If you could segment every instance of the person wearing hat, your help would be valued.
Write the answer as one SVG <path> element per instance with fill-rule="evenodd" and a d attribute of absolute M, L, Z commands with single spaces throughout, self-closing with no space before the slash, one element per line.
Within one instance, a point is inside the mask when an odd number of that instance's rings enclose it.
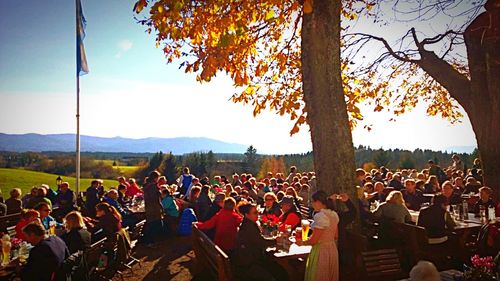
<path fill-rule="evenodd" d="M 90 216 L 95 217 L 95 207 L 99 202 L 100 204 L 100 198 L 98 194 L 99 192 L 99 187 L 102 185 L 103 181 L 98 179 L 91 181 L 91 185 L 86 191 L 86 209 Z"/>
<path fill-rule="evenodd" d="M 294 197 L 289 195 L 285 195 L 287 196 L 284 196 L 280 203 L 281 208 L 283 212 L 283 213 L 280 217 L 280 222 L 279 231 L 285 231 L 286 227 L 286 225 L 290 225 L 293 231 L 298 225 L 299 226 L 301 222 L 301 215 L 296 206 L 294 201 Z"/>

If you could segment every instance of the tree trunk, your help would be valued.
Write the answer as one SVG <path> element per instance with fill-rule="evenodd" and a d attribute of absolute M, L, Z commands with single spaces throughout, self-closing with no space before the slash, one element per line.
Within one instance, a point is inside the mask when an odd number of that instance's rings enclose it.
<path fill-rule="evenodd" d="M 467 49 L 468 63 L 470 74 L 470 79 L 456 70 L 449 64 L 440 58 L 433 51 L 426 51 L 421 44 L 418 50 L 422 58 L 416 63 L 439 83 L 448 90 L 449 94 L 462 106 L 467 113 L 476 136 L 480 158 L 482 163 L 483 179 L 483 184 L 493 188 L 496 199 L 500 199 L 500 83 L 500 32 L 500 9 L 494 7 L 497 0 L 490 0 L 485 5 L 486 11 L 475 19 L 467 28 L 464 33 L 464 37 Z"/>
<path fill-rule="evenodd" d="M 341 79 L 340 48 L 340 21 L 341 1 L 314 0 L 312 13 L 304 14 L 302 24 L 302 35 L 301 52 L 303 91 L 306 106 L 308 123 L 310 127 L 313 147 L 314 164 L 317 175 L 317 189 L 325 190 L 328 194 L 346 192 L 353 199 L 357 198 L 354 184 L 355 164 L 352 137 L 350 129 Z"/>
<path fill-rule="evenodd" d="M 469 115 L 477 140 L 479 153 L 482 164 L 483 176 L 484 184 L 494 189 L 497 200 L 500 198 L 500 80 L 500 8 L 489 7 L 486 3 L 487 11 L 476 18 L 469 26 L 466 30 L 464 35 L 467 51 L 471 82 L 471 90 L 470 101 L 462 105 L 466 110 Z"/>

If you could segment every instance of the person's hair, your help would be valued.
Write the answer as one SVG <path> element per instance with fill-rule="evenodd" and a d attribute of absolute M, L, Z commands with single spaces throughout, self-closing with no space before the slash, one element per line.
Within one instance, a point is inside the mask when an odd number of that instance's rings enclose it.
<path fill-rule="evenodd" d="M 40 214 L 39 213 L 37 210 L 29 209 L 24 209 L 21 211 L 21 215 L 22 219 L 26 220 L 30 218 L 31 217 L 36 216 L 38 218 Z"/>
<path fill-rule="evenodd" d="M 483 192 L 485 192 L 489 195 L 491 196 L 492 192 L 493 192 L 491 188 L 486 186 L 482 186 L 484 187 L 479 188 L 479 192 L 485 191 Z"/>
<path fill-rule="evenodd" d="M 256 205 L 246 201 L 242 201 L 238 206 L 238 212 L 243 215 L 249 214 L 252 209 L 252 208 L 256 208 Z"/>
<path fill-rule="evenodd" d="M 28 224 L 27 224 L 22 230 L 24 234 L 30 235 L 34 235 L 38 237 L 41 237 L 46 235 L 46 230 L 42 224 L 38 222 L 32 222 Z"/>
<path fill-rule="evenodd" d="M 288 187 L 286 190 L 285 194 L 293 196 L 295 200 L 296 199 L 299 198 L 299 197 L 296 191 L 293 187 Z M 290 193 L 292 194 L 287 194 Z"/>
<path fill-rule="evenodd" d="M 406 179 L 404 182 L 404 183 L 406 187 L 407 183 L 412 183 L 412 185 L 416 185 L 416 183 L 414 179 Z"/>
<path fill-rule="evenodd" d="M 121 184 L 119 184 L 117 189 L 120 191 L 121 190 L 126 190 L 127 188 L 125 185 Z"/>
<path fill-rule="evenodd" d="M 202 185 L 201 192 L 202 194 L 206 194 L 208 195 L 210 190 L 210 186 L 208 185 L 204 185 L 203 187 Z"/>
<path fill-rule="evenodd" d="M 441 193 L 437 193 L 432 199 L 432 205 L 437 205 L 439 206 L 443 204 L 446 204 L 447 200 L 445 196 Z"/>
<path fill-rule="evenodd" d="M 76 211 L 72 211 L 65 216 L 65 226 L 67 230 L 70 230 L 78 228 L 84 228 L 85 226 L 83 218 L 80 212 Z"/>
<path fill-rule="evenodd" d="M 154 180 L 156 180 L 160 177 L 160 173 L 157 171 L 153 171 L 148 175 L 147 180 L 147 182 L 150 183 L 154 182 Z"/>
<path fill-rule="evenodd" d="M 432 182 L 438 182 L 437 176 L 433 175 L 429 176 L 429 177 L 426 183 L 429 184 Z"/>
<path fill-rule="evenodd" d="M 240 195 L 244 196 L 242 195 L 246 196 L 249 196 L 249 192 L 246 190 L 242 190 L 240 194 Z"/>
<path fill-rule="evenodd" d="M 286 195 L 285 192 L 281 191 L 279 191 L 276 195 L 276 196 L 279 202 L 279 200 L 280 200 Z"/>
<path fill-rule="evenodd" d="M 365 183 L 363 188 L 366 190 L 369 190 L 370 192 L 374 190 L 374 184 L 371 182 L 367 182 Z"/>
<path fill-rule="evenodd" d="M 161 194 L 164 196 L 171 196 L 170 190 L 167 188 L 165 188 L 161 190 Z"/>
<path fill-rule="evenodd" d="M 291 166 L 290 169 L 291 172 L 295 171 L 297 169 L 296 166 Z"/>
<path fill-rule="evenodd" d="M 224 207 L 222 207 L 226 210 L 234 210 L 236 204 L 236 200 L 234 198 L 230 197 L 224 199 Z"/>
<path fill-rule="evenodd" d="M 417 180 L 416 183 L 416 188 L 419 189 L 423 189 L 423 188 L 425 184 L 426 183 L 422 180 Z"/>
<path fill-rule="evenodd" d="M 356 177 L 360 176 L 364 176 L 366 174 L 365 170 L 364 170 L 360 168 L 359 168 L 357 169 L 356 170 Z"/>
<path fill-rule="evenodd" d="M 321 203 L 327 207 L 329 209 L 333 210 L 334 208 L 334 203 L 332 199 L 330 199 L 326 192 L 322 190 L 319 190 L 314 193 L 313 193 L 311 197 L 312 201 L 317 201 Z"/>
<path fill-rule="evenodd" d="M 444 182 L 443 183 L 441 186 L 442 189 L 444 189 L 444 187 L 448 185 L 452 187 L 453 189 L 453 183 L 452 185 L 451 181 L 448 180 Z"/>
<path fill-rule="evenodd" d="M 183 170 L 184 175 L 185 174 L 189 174 L 190 172 L 190 171 L 189 167 L 184 167 Z"/>
<path fill-rule="evenodd" d="M 197 197 L 200 193 L 201 192 L 201 188 L 197 186 L 193 186 L 191 189 L 189 199 L 190 202 L 193 202 Z"/>
<path fill-rule="evenodd" d="M 410 280 L 413 281 L 440 281 L 441 279 L 440 275 L 436 267 L 431 262 L 425 261 L 419 261 L 411 270 L 409 276 L 410 274 Z"/>
<path fill-rule="evenodd" d="M 263 196 L 264 200 L 268 197 L 272 197 L 274 201 L 275 202 L 279 201 L 278 200 L 276 195 L 272 192 L 267 192 L 266 194 L 265 192 L 264 198 Z"/>
<path fill-rule="evenodd" d="M 21 196 L 22 192 L 21 189 L 17 188 L 13 188 L 10 192 L 10 196 L 15 199 L 17 199 Z"/>
<path fill-rule="evenodd" d="M 120 195 L 119 194 L 119 193 L 117 189 L 113 188 L 112 188 L 108 190 L 107 195 L 112 194 Z"/>
<path fill-rule="evenodd" d="M 158 181 L 163 180 L 166 182 L 167 182 L 167 180 L 165 176 L 160 176 L 158 179 Z"/>
<path fill-rule="evenodd" d="M 96 207 L 95 207 L 97 211 L 102 211 L 106 214 L 104 215 L 112 215 L 116 217 L 117 219 L 121 221 L 122 218 L 120 214 L 116 209 L 116 208 L 105 202 L 104 202 L 97 204 Z"/>
<path fill-rule="evenodd" d="M 399 191 L 391 191 L 387 197 L 386 200 L 386 202 L 389 202 L 405 206 L 405 202 L 402 193 Z"/>
<path fill-rule="evenodd" d="M 428 164 L 434 164 L 434 161 L 432 160 L 428 160 Z"/>
<path fill-rule="evenodd" d="M 221 192 L 222 193 L 217 193 L 214 198 L 214 203 L 216 203 L 223 202 L 226 197 L 226 195 L 225 194 Z"/>
<path fill-rule="evenodd" d="M 37 204 L 34 208 L 34 209 L 38 211 L 42 209 L 45 205 L 49 210 L 52 210 L 51 206 L 46 202 L 41 202 Z"/>

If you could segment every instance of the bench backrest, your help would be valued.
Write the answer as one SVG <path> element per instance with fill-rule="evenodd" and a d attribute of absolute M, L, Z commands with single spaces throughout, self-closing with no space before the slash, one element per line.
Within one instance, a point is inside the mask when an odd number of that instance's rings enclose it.
<path fill-rule="evenodd" d="M 194 224 L 193 225 L 192 237 L 193 241 L 193 247 L 195 252 L 196 258 L 202 268 L 209 270 L 210 274 L 215 277 L 220 281 L 227 281 L 234 280 L 234 277 L 232 273 L 231 266 L 229 258 L 226 253 L 222 250 L 204 233 Z"/>
<path fill-rule="evenodd" d="M 362 252 L 363 267 L 365 271 L 365 279 L 378 279 L 393 280 L 390 278 L 398 278 L 403 276 L 399 257 L 397 251 L 394 249 L 383 249 L 381 250 L 372 251 L 366 252 Z"/>
<path fill-rule="evenodd" d="M 1 217 L 0 218 L 0 232 L 6 232 L 8 227 L 15 226 L 21 219 L 21 213 L 18 213 L 9 215 Z"/>

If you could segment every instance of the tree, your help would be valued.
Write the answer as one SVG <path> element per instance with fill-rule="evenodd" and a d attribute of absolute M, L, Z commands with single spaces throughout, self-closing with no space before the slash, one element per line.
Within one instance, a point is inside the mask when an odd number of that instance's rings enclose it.
<path fill-rule="evenodd" d="M 250 145 L 244 155 L 245 155 L 245 159 L 244 161 L 245 167 L 245 171 L 248 172 L 249 172 L 255 175 L 257 168 L 258 157 L 256 148 L 251 145 Z"/>
<path fill-rule="evenodd" d="M 462 117 L 455 102 L 463 107 L 469 118 L 475 133 L 482 165 L 485 184 L 495 188 L 496 195 L 500 196 L 500 147 L 498 140 L 500 129 L 500 87 L 499 83 L 500 71 L 500 0 L 488 0 L 484 6 L 486 11 L 477 16 L 481 10 L 483 1 L 462 1 L 463 5 L 459 6 L 453 1 L 436 0 L 434 1 L 398 1 L 392 9 L 398 13 L 408 17 L 416 16 L 406 21 L 429 19 L 441 13 L 447 15 L 458 6 L 462 11 L 459 15 L 466 19 L 465 22 L 432 37 L 422 38 L 415 28 L 411 28 L 396 44 L 392 44 L 384 38 L 364 33 L 353 33 L 345 35 L 346 53 L 351 55 L 348 59 L 353 60 L 363 47 L 373 48 L 369 41 L 379 42 L 386 49 L 376 60 L 355 69 L 351 73 L 359 76 L 364 82 L 362 96 L 377 95 L 375 111 L 380 111 L 391 103 L 396 105 L 395 114 L 399 115 L 411 109 L 421 100 L 429 102 L 427 113 L 431 115 L 439 115 L 454 122 Z M 412 5 L 416 5 L 414 9 L 402 12 L 398 4 Z M 452 22 L 445 26 L 449 29 L 459 16 L 452 15 Z M 390 69 L 389 73 L 380 69 Z M 462 52 L 460 47 L 465 48 L 466 52 Z M 370 83 L 377 80 L 381 83 Z"/>
<path fill-rule="evenodd" d="M 233 101 L 254 105 L 254 116 L 268 107 L 282 115 L 287 114 L 296 122 L 290 134 L 297 133 L 300 125 L 306 123 L 310 125 L 315 167 L 319 187 L 328 192 L 349 192 L 354 199 L 354 154 L 348 116 L 359 118 L 359 110 L 355 105 L 355 92 L 342 89 L 340 54 L 340 24 L 341 2 L 322 0 L 251 0 L 231 1 L 227 0 L 211 1 L 176 1 L 170 0 L 156 1 L 138 0 L 134 9 L 139 13 L 150 2 L 150 15 L 139 22 L 147 26 L 147 32 L 157 31 L 157 46 L 161 45 L 169 63 L 182 58 L 181 68 L 188 72 L 196 72 L 198 81 L 209 81 L 221 70 L 232 78 L 234 85 L 244 89 L 233 96 Z M 344 7 L 344 15 L 353 16 L 347 11 L 354 1 L 350 1 Z"/>
<path fill-rule="evenodd" d="M 272 157 L 267 157 L 263 159 L 258 175 L 257 173 L 257 177 L 260 179 L 264 178 L 267 174 L 268 172 L 272 172 L 273 174 L 280 173 L 285 173 L 286 169 L 285 163 L 283 157 L 282 157 L 270 156 Z"/>
<path fill-rule="evenodd" d="M 162 173 L 167 179 L 167 180 L 170 184 L 175 183 L 179 169 L 176 157 L 171 153 L 173 152 L 170 152 L 164 156 L 163 161 L 159 169 Z"/>
<path fill-rule="evenodd" d="M 374 154 L 373 161 L 376 163 L 377 167 L 386 166 L 387 166 L 391 159 L 391 158 L 388 152 L 382 149 L 380 149 Z"/>

